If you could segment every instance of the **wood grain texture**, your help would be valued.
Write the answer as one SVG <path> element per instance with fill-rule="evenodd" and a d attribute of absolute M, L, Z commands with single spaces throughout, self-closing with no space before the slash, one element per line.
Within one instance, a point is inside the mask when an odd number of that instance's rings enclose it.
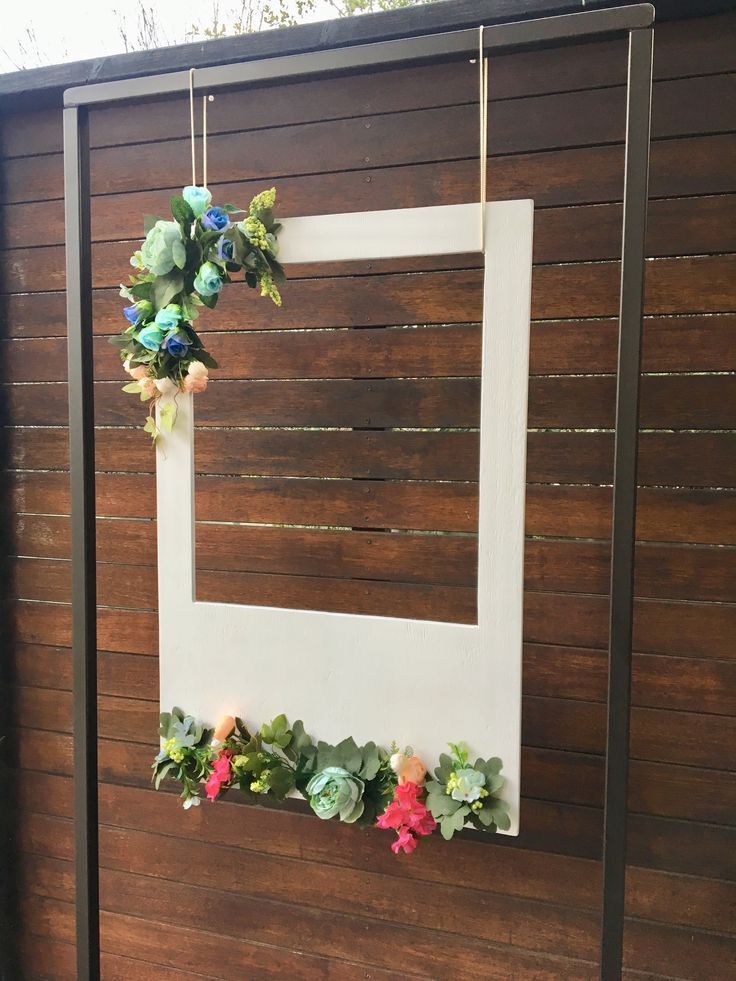
<path fill-rule="evenodd" d="M 597 972 L 610 524 L 625 57 L 619 41 L 494 58 L 488 200 L 532 196 L 536 209 L 525 576 L 523 832 L 518 842 L 426 841 L 416 856 L 396 862 L 384 835 L 315 821 L 299 810 L 249 808 L 230 802 L 182 815 L 175 796 L 148 787 L 158 684 L 152 456 L 139 431 L 140 406 L 120 394 L 119 366 L 104 336 L 120 328 L 119 282 L 145 212 L 159 213 L 178 184 L 172 161 L 187 139 L 182 99 L 153 102 L 146 132 L 126 107 L 92 113 L 96 189 L 93 210 L 97 448 L 101 834 L 103 843 L 103 975 L 113 979 L 426 977 L 594 978 Z M 233 286 L 202 328 L 225 368 L 197 405 L 198 589 L 202 597 L 385 612 L 473 619 L 474 602 L 480 286 L 477 258 L 296 269 L 279 314 Z M 658 24 L 641 413 L 625 978 L 727 978 L 733 973 L 736 839 L 733 832 L 736 602 L 734 221 L 736 140 L 733 130 L 734 15 Z M 0 461 L 2 468 L 3 679 L 12 700 L 17 821 L 19 946 L 28 977 L 74 978 L 68 450 L 60 113 L 49 108 L 0 120 Z M 244 200 L 274 177 L 284 215 L 461 203 L 477 194 L 475 75 L 465 66 L 433 66 L 266 87 L 263 101 L 219 94 L 210 114 L 213 180 L 219 199 Z M 180 871 L 187 848 L 198 880 Z M 397 971 L 396 948 L 416 956 Z M 236 505 L 238 525 L 222 523 Z"/>

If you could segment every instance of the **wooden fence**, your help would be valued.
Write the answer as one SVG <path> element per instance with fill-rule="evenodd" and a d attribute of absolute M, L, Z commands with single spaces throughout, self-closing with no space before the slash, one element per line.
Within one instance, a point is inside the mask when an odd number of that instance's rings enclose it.
<path fill-rule="evenodd" d="M 145 212 L 165 212 L 170 193 L 189 181 L 188 106 L 180 99 L 95 111 L 91 116 L 98 489 L 101 923 L 104 977 L 143 978 L 593 978 L 597 975 L 610 522 L 626 47 L 614 41 L 499 57 L 490 62 L 488 199 L 532 197 L 536 204 L 529 418 L 521 835 L 517 842 L 426 841 L 415 856 L 395 859 L 383 834 L 319 822 L 301 813 L 225 804 L 183 813 L 173 796 L 149 788 L 158 710 L 154 457 L 139 429 L 140 403 L 122 394 L 117 356 L 104 337 L 120 328 L 119 284 Z M 224 367 L 197 406 L 198 591 L 201 598 L 473 621 L 481 277 L 477 257 L 294 268 L 280 313 L 235 285 L 212 316 L 207 340 Z M 736 384 L 736 162 L 734 14 L 664 23 L 657 28 L 642 401 L 625 965 L 629 977 L 734 978 L 736 619 Z M 9 795 L 20 977 L 74 978 L 69 522 L 61 111 L 56 106 L 4 113 L 0 122 L 2 522 L 8 599 L 3 627 Z M 283 215 L 459 203 L 477 195 L 477 82 L 469 66 L 455 62 L 219 94 L 210 109 L 210 181 L 219 200 L 247 201 L 251 193 L 275 182 Z"/>

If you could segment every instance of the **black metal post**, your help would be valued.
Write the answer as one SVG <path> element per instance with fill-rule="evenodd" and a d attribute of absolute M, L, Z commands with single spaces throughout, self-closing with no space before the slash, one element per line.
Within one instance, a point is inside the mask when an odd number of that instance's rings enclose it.
<path fill-rule="evenodd" d="M 612 539 L 607 740 L 603 853 L 603 891 L 600 968 L 601 981 L 619 981 L 622 972 L 627 832 L 631 670 L 632 651 L 635 536 L 640 373 L 645 264 L 645 246 L 648 185 L 653 45 L 652 29 L 631 31 L 629 38 L 629 52 L 624 197 L 620 299 Z"/>
<path fill-rule="evenodd" d="M 96 580 L 94 432 L 89 154 L 87 109 L 64 108 L 64 154 L 68 346 L 69 420 L 71 489 L 72 585 L 74 772 L 77 971 L 78 981 L 96 981 L 99 977 L 99 896 L 98 873 Z"/>

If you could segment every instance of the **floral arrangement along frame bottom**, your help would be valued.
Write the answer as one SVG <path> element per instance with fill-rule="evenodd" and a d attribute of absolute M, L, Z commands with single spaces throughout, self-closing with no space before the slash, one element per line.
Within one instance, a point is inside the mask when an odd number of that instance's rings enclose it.
<path fill-rule="evenodd" d="M 210 801 L 217 801 L 228 791 L 236 788 L 253 804 L 266 797 L 279 802 L 297 793 L 307 800 L 317 817 L 393 830 L 397 836 L 391 846 L 393 853 L 414 851 L 419 839 L 438 829 L 447 841 L 466 826 L 490 833 L 510 828 L 509 805 L 498 795 L 504 783 L 500 758 L 470 760 L 468 748 L 462 743 L 450 743 L 451 754 L 442 754 L 433 776 L 409 746 L 402 753 L 394 744 L 389 752 L 372 742 L 359 747 L 351 736 L 336 745 L 313 741 L 300 720 L 291 725 L 282 713 L 252 734 L 242 720 L 228 716 L 211 730 L 178 708 L 160 715 L 161 748 L 153 763 L 153 780 L 157 790 L 165 777 L 180 781 L 185 808 L 201 804 L 200 787 Z"/>

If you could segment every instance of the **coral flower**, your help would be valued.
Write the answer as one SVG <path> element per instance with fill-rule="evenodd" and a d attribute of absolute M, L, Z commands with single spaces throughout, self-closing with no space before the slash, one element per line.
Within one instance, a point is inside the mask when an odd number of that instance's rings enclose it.
<path fill-rule="evenodd" d="M 424 789 L 414 782 L 407 781 L 406 783 L 397 785 L 394 792 L 394 798 L 377 820 L 377 826 L 383 829 L 391 829 L 396 831 L 397 839 L 391 846 L 393 852 L 397 855 L 401 849 L 406 853 L 412 852 L 416 847 L 418 838 L 430 835 L 437 827 L 434 817 L 430 814 L 420 796 Z"/>

